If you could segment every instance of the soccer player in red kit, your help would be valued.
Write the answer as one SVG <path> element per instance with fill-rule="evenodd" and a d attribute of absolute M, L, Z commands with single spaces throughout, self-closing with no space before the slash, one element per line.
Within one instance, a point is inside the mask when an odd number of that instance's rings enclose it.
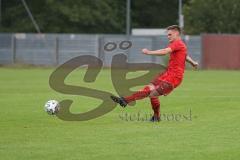
<path fill-rule="evenodd" d="M 171 26 L 167 27 L 167 35 L 169 42 L 169 44 L 167 48 L 152 51 L 147 49 L 142 49 L 142 52 L 147 55 L 163 55 L 170 54 L 169 64 L 165 72 L 156 76 L 151 83 L 146 86 L 141 90 L 136 92 L 129 96 L 120 97 L 112 96 L 110 97 L 114 102 L 119 103 L 122 107 L 126 107 L 128 103 L 144 98 L 149 97 L 151 102 L 152 108 L 154 113 L 150 120 L 154 122 L 160 120 L 160 102 L 158 97 L 162 95 L 166 96 L 175 88 L 180 85 L 183 79 L 184 72 L 185 68 L 185 61 L 189 62 L 193 67 L 197 68 L 198 64 L 197 62 L 187 55 L 187 47 L 181 39 L 181 31 L 180 27 L 176 25 Z"/>

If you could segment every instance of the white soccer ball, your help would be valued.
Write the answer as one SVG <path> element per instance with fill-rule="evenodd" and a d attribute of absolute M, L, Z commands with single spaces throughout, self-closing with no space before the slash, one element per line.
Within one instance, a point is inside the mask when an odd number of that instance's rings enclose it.
<path fill-rule="evenodd" d="M 47 113 L 51 115 L 55 115 L 60 110 L 60 106 L 58 101 L 54 100 L 50 100 L 46 102 L 44 108 Z"/>

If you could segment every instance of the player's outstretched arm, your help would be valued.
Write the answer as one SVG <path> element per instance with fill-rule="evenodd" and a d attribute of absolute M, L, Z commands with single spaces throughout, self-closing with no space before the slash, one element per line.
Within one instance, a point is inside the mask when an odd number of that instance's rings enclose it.
<path fill-rule="evenodd" d="M 186 60 L 186 61 L 192 65 L 192 67 L 195 67 L 193 68 L 197 69 L 199 64 L 198 63 L 198 62 L 193 60 L 189 55 L 187 55 Z"/>
<path fill-rule="evenodd" d="M 164 55 L 168 54 L 172 52 L 171 48 L 166 48 L 158 50 L 154 50 L 152 51 L 145 48 L 141 50 L 143 51 L 142 52 L 145 54 L 150 55 Z"/>

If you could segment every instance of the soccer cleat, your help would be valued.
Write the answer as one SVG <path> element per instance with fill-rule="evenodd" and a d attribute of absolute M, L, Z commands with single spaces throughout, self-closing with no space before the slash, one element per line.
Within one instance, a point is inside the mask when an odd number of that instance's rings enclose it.
<path fill-rule="evenodd" d="M 156 116 L 152 116 L 150 119 L 151 122 L 159 122 L 160 121 L 160 117 Z"/>
<path fill-rule="evenodd" d="M 119 105 L 123 107 L 123 108 L 127 106 L 127 103 L 123 97 L 117 97 L 112 95 L 112 96 L 109 97 L 115 102 L 119 104 L 121 104 Z"/>

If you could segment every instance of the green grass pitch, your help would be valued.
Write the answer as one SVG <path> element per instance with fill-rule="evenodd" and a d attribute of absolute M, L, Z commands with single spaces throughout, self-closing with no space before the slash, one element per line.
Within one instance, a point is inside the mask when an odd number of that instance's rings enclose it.
<path fill-rule="evenodd" d="M 45 102 L 50 99 L 62 100 L 68 98 L 73 99 L 74 101 L 71 111 L 75 113 L 89 111 L 98 105 L 101 101 L 85 97 L 73 95 L 66 95 L 58 93 L 51 89 L 48 84 L 48 80 L 49 76 L 54 69 L 32 68 L 27 69 L 5 68 L 0 68 L 0 102 L 1 106 L 0 115 L 0 159 L 9 160 L 21 160 L 32 159 L 36 160 L 59 159 L 77 160 L 102 159 L 128 159 L 132 160 L 155 159 L 174 160 L 178 159 L 191 160 L 198 160 L 202 159 L 207 160 L 213 159 L 222 160 L 238 159 L 240 155 L 240 71 L 186 71 L 184 80 L 181 86 L 179 87 L 167 97 L 161 97 L 161 112 L 167 114 L 177 114 L 188 115 L 191 109 L 192 119 L 183 119 L 179 121 L 173 120 L 164 120 L 159 123 L 152 123 L 145 121 L 138 121 L 134 120 L 130 121 L 123 120 L 119 117 L 123 112 L 133 115 L 137 113 L 151 113 L 150 103 L 148 99 L 138 101 L 136 106 L 123 109 L 118 106 L 111 112 L 93 120 L 81 122 L 71 122 L 63 121 L 44 112 L 43 107 Z M 110 70 L 104 68 L 94 84 L 83 84 L 90 87 L 116 93 L 112 85 L 110 77 Z M 66 81 L 75 85 L 82 85 L 83 70 L 79 70 L 72 73 Z"/>

